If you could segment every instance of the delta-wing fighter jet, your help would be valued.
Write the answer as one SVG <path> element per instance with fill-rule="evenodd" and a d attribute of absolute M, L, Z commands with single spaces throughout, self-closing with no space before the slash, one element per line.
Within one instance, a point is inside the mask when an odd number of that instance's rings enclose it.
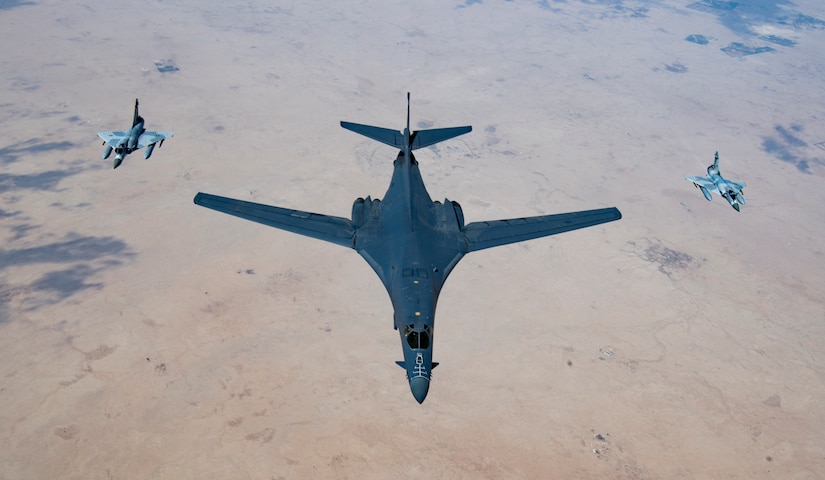
<path fill-rule="evenodd" d="M 425 188 L 413 151 L 471 132 L 471 126 L 410 131 L 408 93 L 406 129 L 401 131 L 341 121 L 342 127 L 400 150 L 394 162 L 394 172 L 384 199 L 359 198 L 353 203 L 351 219 L 252 203 L 198 192 L 194 200 L 196 204 L 248 220 L 354 249 L 364 258 L 380 278 L 388 293 L 394 310 L 393 327 L 399 331 L 404 360 L 397 363 L 405 369 L 412 395 L 421 404 L 429 390 L 432 369 L 437 365 L 433 360 L 434 321 L 437 299 L 447 277 L 462 257 L 470 252 L 556 234 L 621 219 L 621 213 L 615 207 L 561 214 L 478 222 L 465 224 L 461 206 L 455 201 L 433 201 Z"/>
<path fill-rule="evenodd" d="M 744 205 L 745 201 L 742 190 L 746 186 L 745 182 L 734 181 L 723 178 L 720 172 L 719 165 L 719 156 L 716 151 L 713 164 L 707 167 L 708 177 L 696 176 L 684 176 L 701 190 L 705 198 L 710 202 L 712 198 L 711 191 L 718 194 L 727 200 L 730 205 L 738 212 L 740 211 L 740 205 Z"/>
<path fill-rule="evenodd" d="M 115 169 L 119 167 L 127 155 L 135 151 L 145 147 L 147 148 L 144 154 L 144 159 L 148 159 L 151 155 L 156 144 L 161 147 L 165 139 L 174 135 L 174 132 L 150 132 L 145 130 L 144 125 L 144 119 L 138 114 L 138 98 L 135 103 L 132 127 L 127 132 L 99 132 L 98 135 L 106 146 L 102 155 L 103 159 L 107 159 L 114 149 L 115 155 L 113 167 Z"/>

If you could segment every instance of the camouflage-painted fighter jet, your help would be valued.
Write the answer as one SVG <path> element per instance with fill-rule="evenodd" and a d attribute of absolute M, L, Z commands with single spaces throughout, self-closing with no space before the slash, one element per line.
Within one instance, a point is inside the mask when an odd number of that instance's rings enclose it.
<path fill-rule="evenodd" d="M 720 173 L 718 152 L 716 151 L 713 164 L 707 167 L 708 177 L 696 176 L 686 176 L 684 177 L 694 183 L 694 185 L 700 189 L 707 200 L 711 201 L 711 191 L 715 192 L 727 200 L 730 205 L 738 212 L 740 211 L 740 205 L 744 205 L 745 201 L 742 190 L 746 186 L 745 182 L 734 181 L 723 178 Z"/>
<path fill-rule="evenodd" d="M 150 157 L 156 144 L 158 147 L 162 146 L 164 140 L 174 135 L 174 132 L 147 132 L 144 127 L 144 119 L 138 114 L 138 98 L 135 103 L 132 127 L 126 132 L 99 132 L 98 135 L 106 146 L 102 155 L 103 159 L 107 159 L 114 149 L 115 156 L 113 169 L 119 168 L 126 155 L 145 147 L 147 148 L 143 158 L 147 159 Z"/>
<path fill-rule="evenodd" d="M 384 199 L 358 198 L 353 205 L 351 219 L 324 215 L 247 202 L 198 192 L 194 200 L 196 204 L 248 220 L 329 242 L 356 250 L 380 277 L 390 297 L 394 309 L 393 326 L 400 334 L 404 360 L 397 363 L 405 369 L 412 394 L 420 404 L 427 397 L 432 369 L 438 364 L 432 360 L 436 303 L 445 280 L 462 257 L 470 252 L 556 234 L 621 219 L 621 213 L 615 208 L 502 220 L 475 222 L 465 225 L 461 206 L 455 201 L 433 201 L 425 188 L 413 151 L 471 132 L 471 126 L 410 131 L 408 93 L 407 104 L 407 127 L 401 131 L 341 121 L 342 127 L 400 150 L 394 162 L 394 173 Z"/>

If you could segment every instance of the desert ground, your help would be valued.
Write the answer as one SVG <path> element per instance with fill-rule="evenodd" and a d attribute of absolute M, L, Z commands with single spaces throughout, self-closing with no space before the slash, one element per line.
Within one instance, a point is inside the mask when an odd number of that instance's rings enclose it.
<path fill-rule="evenodd" d="M 81 2 L 0 1 L 0 382 L 0 479 L 500 479 L 825 479 L 825 60 L 825 6 L 815 0 L 742 2 L 610 1 L 238 2 Z M 619 222 L 470 254 L 455 269 L 440 296 L 434 339 L 437 367 L 427 400 L 420 406 L 409 393 L 388 297 L 376 275 L 354 251 L 241 220 L 193 205 L 197 191 L 349 218 L 354 198 L 384 195 L 397 151 L 340 128 L 339 120 L 403 129 L 408 91 L 414 129 L 472 125 L 474 132 L 416 153 L 431 197 L 461 202 L 467 222 L 617 206 L 624 215 Z M 116 171 L 102 156 L 98 131 L 128 129 L 136 96 L 148 129 L 176 132 L 148 161 L 136 151 Z M 716 195 L 710 203 L 683 175 L 702 175 L 718 149 L 723 176 L 748 182 L 741 214 Z"/>

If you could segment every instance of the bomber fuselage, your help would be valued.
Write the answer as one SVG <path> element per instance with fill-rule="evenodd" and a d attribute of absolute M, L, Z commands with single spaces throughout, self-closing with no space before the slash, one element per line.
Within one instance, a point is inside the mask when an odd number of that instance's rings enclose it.
<path fill-rule="evenodd" d="M 432 358 L 435 311 L 438 297 L 445 280 L 467 249 L 460 229 L 464 220 L 459 206 L 451 202 L 433 202 L 425 187 L 413 154 L 401 152 L 395 161 L 392 180 L 383 200 L 359 199 L 354 205 L 353 219 L 362 221 L 355 240 L 355 248 L 377 273 L 388 292 L 394 309 L 393 326 L 399 331 L 404 355 L 403 363 L 412 392 L 417 401 L 422 402 L 427 394 L 433 365 Z"/>

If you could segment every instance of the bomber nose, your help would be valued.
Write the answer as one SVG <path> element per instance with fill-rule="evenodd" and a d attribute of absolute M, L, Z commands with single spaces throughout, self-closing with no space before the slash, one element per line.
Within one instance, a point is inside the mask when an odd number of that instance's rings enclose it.
<path fill-rule="evenodd" d="M 423 402 L 427 395 L 429 387 L 430 382 L 428 378 L 424 377 L 415 377 L 409 381 L 412 394 L 419 404 Z"/>

